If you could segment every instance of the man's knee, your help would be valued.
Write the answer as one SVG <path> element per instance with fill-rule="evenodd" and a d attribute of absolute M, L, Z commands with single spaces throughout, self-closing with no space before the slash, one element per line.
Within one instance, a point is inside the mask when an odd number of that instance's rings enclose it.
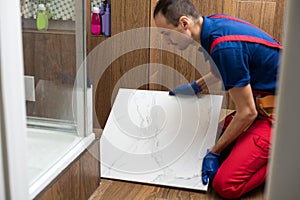
<path fill-rule="evenodd" d="M 238 183 L 234 183 L 228 180 L 230 179 L 223 177 L 219 175 L 216 175 L 214 178 L 212 185 L 213 189 L 222 197 L 228 199 L 235 199 L 241 197 L 243 194 L 243 184 Z"/>

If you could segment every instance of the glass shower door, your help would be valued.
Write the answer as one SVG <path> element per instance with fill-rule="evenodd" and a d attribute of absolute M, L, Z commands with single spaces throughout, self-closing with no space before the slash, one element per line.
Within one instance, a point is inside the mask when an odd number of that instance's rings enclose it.
<path fill-rule="evenodd" d="M 22 24 L 23 47 L 26 97 L 27 124 L 28 162 L 30 185 L 33 184 L 69 151 L 85 137 L 93 131 L 88 126 L 90 119 L 87 118 L 87 93 L 91 91 L 91 87 L 86 80 L 86 67 L 84 62 L 85 54 L 85 12 L 85 2 L 78 0 L 21 0 Z M 37 26 L 38 11 L 45 11 L 45 15 L 48 20 L 45 30 L 39 30 Z"/>
<path fill-rule="evenodd" d="M 84 5 L 83 1 L 67 0 L 21 0 L 22 23 L 23 29 L 23 43 L 24 63 L 26 94 L 26 105 L 29 127 L 40 128 L 61 129 L 71 131 L 77 131 L 77 134 L 83 136 L 81 125 L 81 120 L 77 119 L 78 110 L 83 111 L 85 99 L 84 101 L 86 83 L 77 80 L 84 80 L 85 72 L 83 62 L 85 51 L 85 39 L 83 35 L 85 26 L 82 18 L 82 14 L 75 15 L 75 10 L 78 10 L 81 14 L 84 10 Z M 37 23 L 38 12 L 42 4 L 45 9 L 45 12 L 48 19 L 48 26 L 46 30 L 38 30 Z"/>

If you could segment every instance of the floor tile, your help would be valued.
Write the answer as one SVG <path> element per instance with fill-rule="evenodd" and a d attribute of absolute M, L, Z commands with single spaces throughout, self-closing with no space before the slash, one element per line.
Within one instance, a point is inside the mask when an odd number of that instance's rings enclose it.
<path fill-rule="evenodd" d="M 146 183 L 207 191 L 207 186 L 202 185 L 201 176 L 201 163 L 207 149 L 211 147 L 215 142 L 217 127 L 222 101 L 222 96 L 218 95 L 183 96 L 169 96 L 168 92 L 162 91 L 136 90 L 130 89 L 120 89 L 118 93 L 105 127 L 100 142 L 101 168 L 101 176 L 105 178 L 115 179 Z"/>

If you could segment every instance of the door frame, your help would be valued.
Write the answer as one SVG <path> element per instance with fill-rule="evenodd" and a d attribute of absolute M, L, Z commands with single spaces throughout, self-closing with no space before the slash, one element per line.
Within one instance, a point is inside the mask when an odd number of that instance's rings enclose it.
<path fill-rule="evenodd" d="M 23 200 L 29 199 L 28 188 L 27 170 L 26 153 L 27 148 L 26 143 L 26 121 L 25 98 L 23 62 L 23 53 L 22 44 L 20 4 L 20 0 L 2 0 L 0 3 L 0 108 L 1 140 L 0 173 L 0 188 L 5 193 L 0 196 L 2 198 L 14 200 L 25 199 Z"/>

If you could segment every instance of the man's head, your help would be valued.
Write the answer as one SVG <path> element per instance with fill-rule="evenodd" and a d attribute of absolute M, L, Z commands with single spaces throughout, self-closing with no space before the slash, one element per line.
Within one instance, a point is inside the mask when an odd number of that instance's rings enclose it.
<path fill-rule="evenodd" d="M 171 44 L 182 50 L 186 48 L 191 42 L 194 39 L 198 40 L 200 32 L 199 22 L 201 15 L 190 0 L 159 0 L 156 5 L 153 16 L 156 24 L 158 27 L 168 29 L 168 30 L 161 31 L 166 41 Z"/>
<path fill-rule="evenodd" d="M 188 17 L 195 19 L 193 20 L 198 20 L 201 16 L 199 12 L 195 7 L 191 0 L 159 0 L 156 5 L 153 15 L 154 19 L 160 11 L 165 18 L 166 18 L 168 22 L 176 27 L 180 24 L 179 23 L 180 17 L 185 16 L 190 16 Z"/>

